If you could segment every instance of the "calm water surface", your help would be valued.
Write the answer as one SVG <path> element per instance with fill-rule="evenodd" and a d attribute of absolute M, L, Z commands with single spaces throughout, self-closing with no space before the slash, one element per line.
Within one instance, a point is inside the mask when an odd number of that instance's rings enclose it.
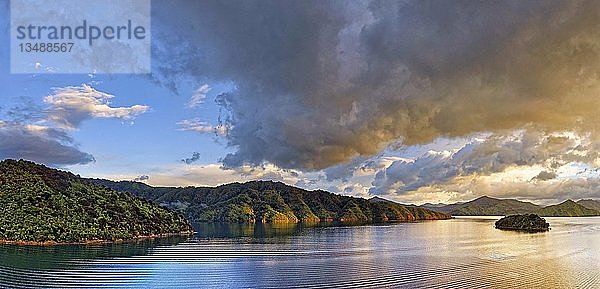
<path fill-rule="evenodd" d="M 198 235 L 191 239 L 172 239 L 120 245 L 35 247 L 0 246 L 0 288 L 67 288 L 71 287 L 104 288 L 132 287 L 137 288 L 313 288 L 321 287 L 340 288 L 600 288 L 600 218 L 547 218 L 552 227 L 551 232 L 534 234 L 495 230 L 493 226 L 496 217 L 466 217 L 449 220 L 370 226 L 347 226 L 343 227 L 321 226 L 312 227 L 291 225 L 198 225 Z"/>

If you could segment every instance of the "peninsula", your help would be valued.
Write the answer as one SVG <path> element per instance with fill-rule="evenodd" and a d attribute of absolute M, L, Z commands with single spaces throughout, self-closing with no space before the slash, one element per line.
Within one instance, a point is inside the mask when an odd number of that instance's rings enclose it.
<path fill-rule="evenodd" d="M 0 243 L 41 245 L 124 242 L 138 239 L 177 235 L 188 235 L 194 232 L 189 222 L 182 216 L 129 193 L 118 192 L 101 186 L 93 185 L 81 178 L 68 172 L 53 169 L 24 160 L 5 160 L 0 162 Z"/>

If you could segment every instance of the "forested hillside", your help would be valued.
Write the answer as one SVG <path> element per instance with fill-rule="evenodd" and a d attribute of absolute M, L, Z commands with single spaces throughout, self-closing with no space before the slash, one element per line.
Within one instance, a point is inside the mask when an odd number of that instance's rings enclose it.
<path fill-rule="evenodd" d="M 429 220 L 450 218 L 450 215 L 412 206 L 404 206 L 396 203 L 371 201 L 361 198 L 339 195 L 320 190 L 314 191 L 309 191 L 277 182 L 265 181 L 256 181 L 245 183 L 233 183 L 215 187 L 187 187 L 183 188 L 163 187 L 152 187 L 141 183 L 124 181 L 118 182 L 103 180 L 89 180 L 116 190 L 132 193 L 174 210 L 180 212 L 194 222 L 308 222 L 329 221 L 370 223 L 375 222 Z"/>
<path fill-rule="evenodd" d="M 52 169 L 26 161 L 5 160 L 0 162 L 0 242 L 24 242 L 77 243 L 125 240 L 147 236 L 184 233 L 192 231 L 190 224 L 182 216 L 128 193 L 119 192 L 100 186 L 94 185 L 68 172 Z"/>

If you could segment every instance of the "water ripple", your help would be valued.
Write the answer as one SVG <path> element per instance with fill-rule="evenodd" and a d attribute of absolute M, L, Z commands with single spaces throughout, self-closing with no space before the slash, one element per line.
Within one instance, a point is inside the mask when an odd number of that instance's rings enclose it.
<path fill-rule="evenodd" d="M 600 288 L 600 277 L 597 269 L 600 264 L 599 220 L 566 219 L 554 220 L 554 230 L 544 234 L 521 234 L 492 229 L 493 220 L 470 222 L 466 219 L 385 226 L 333 228 L 317 228 L 284 238 L 248 239 L 200 239 L 177 243 L 139 245 L 125 244 L 119 246 L 59 248 L 24 248 L 0 246 L 0 288 L 260 288 Z"/>

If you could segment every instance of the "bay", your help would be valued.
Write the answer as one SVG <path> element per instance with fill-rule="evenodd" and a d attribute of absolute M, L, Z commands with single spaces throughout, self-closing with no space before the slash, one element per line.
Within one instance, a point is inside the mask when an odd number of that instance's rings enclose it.
<path fill-rule="evenodd" d="M 499 217 L 458 217 L 450 220 L 355 226 L 340 226 L 328 224 L 196 224 L 197 234 L 192 238 L 172 238 L 134 243 L 92 246 L 56 246 L 52 247 L 0 245 L 0 288 L 291 288 L 582 288 L 600 288 L 600 218 L 546 218 L 552 227 L 552 231 L 541 233 L 527 233 L 497 230 L 492 226 Z"/>

